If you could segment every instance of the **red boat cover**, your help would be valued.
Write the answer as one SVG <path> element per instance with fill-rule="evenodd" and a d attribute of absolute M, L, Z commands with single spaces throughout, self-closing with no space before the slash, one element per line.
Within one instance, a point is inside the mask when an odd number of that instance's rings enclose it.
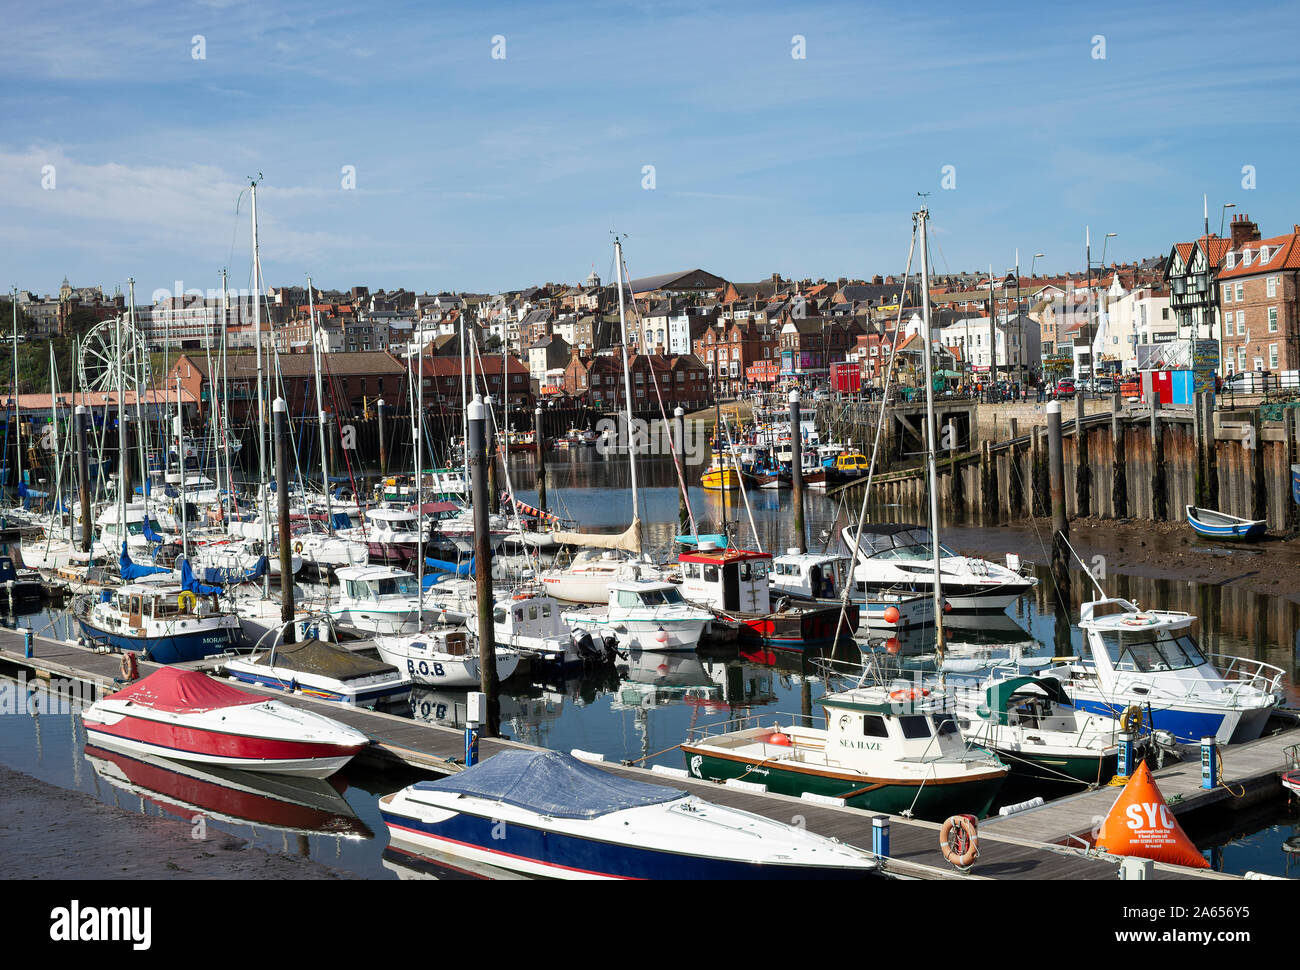
<path fill-rule="evenodd" d="M 433 501 L 423 503 L 421 510 L 422 514 L 439 514 L 445 512 L 457 510 L 461 507 L 452 502 L 446 501 Z M 414 503 L 408 509 L 413 512 L 416 511 Z"/>
<path fill-rule="evenodd" d="M 156 710 L 174 713 L 196 713 L 228 707 L 259 703 L 267 699 L 232 687 L 201 672 L 164 667 L 133 685 L 105 698 L 126 701 Z"/>

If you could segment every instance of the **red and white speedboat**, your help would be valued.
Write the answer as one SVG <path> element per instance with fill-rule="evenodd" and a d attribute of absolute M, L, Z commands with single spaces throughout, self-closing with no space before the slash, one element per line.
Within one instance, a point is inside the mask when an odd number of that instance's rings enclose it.
<path fill-rule="evenodd" d="M 370 742 L 366 735 L 327 717 L 234 688 L 200 672 L 164 667 L 133 685 L 96 702 L 83 713 L 88 743 L 107 749 L 248 770 L 322 778 L 332 775 Z"/>

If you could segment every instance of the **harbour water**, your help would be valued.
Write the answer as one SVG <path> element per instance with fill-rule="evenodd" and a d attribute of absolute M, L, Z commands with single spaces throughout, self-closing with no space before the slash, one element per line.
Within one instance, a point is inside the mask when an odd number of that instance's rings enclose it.
<path fill-rule="evenodd" d="M 56 703 L 41 689 L 20 690 L 24 703 L 0 716 L 0 764 L 65 790 L 89 793 L 104 804 L 190 823 L 202 815 L 208 831 L 227 833 L 254 847 L 299 858 L 369 878 L 392 878 L 398 864 L 383 855 L 387 841 L 377 799 L 419 776 L 351 767 L 335 780 L 332 794 L 320 791 L 258 798 L 226 780 L 178 778 L 155 772 L 134 774 L 110 758 L 86 754 L 77 703 Z M 532 683 L 519 677 L 502 685 L 502 735 L 558 750 L 583 749 L 614 760 L 682 767 L 678 746 L 690 729 L 756 714 L 785 722 L 790 715 L 816 715 L 825 683 L 808 655 L 716 647 L 685 655 L 634 652 L 610 671 L 556 683 Z M 1185 580 L 1116 575 L 1107 580 L 1116 593 L 1147 606 L 1186 610 L 1201 616 L 1201 640 L 1211 652 L 1263 659 L 1287 671 L 1290 706 L 1297 706 L 1297 637 L 1300 633 L 1300 607 L 1288 601 Z M 1268 810 L 1210 819 L 1190 831 L 1217 869 L 1282 874 L 1300 866 L 1295 848 L 1300 835 L 1294 810 L 1281 799 Z M 548 460 L 548 506 L 600 532 L 624 528 L 633 517 L 626 460 L 585 449 L 573 455 L 554 453 Z M 973 654 L 1051 656 L 1055 648 L 1055 625 L 1046 571 L 1039 568 L 1040 586 L 1001 616 L 954 624 L 947 633 L 953 647 Z M 740 542 L 778 553 L 793 542 L 790 492 L 758 491 L 748 495 L 748 510 L 735 493 L 727 499 L 727 518 L 741 521 Z M 668 555 L 677 530 L 678 498 L 670 459 L 639 464 L 647 549 Z M 463 726 L 466 694 L 458 691 L 423 691 L 412 696 L 409 715 L 450 726 Z M 822 493 L 810 492 L 806 503 L 810 549 L 838 543 L 837 522 L 844 512 Z M 60 637 L 76 636 L 66 612 L 48 609 L 2 621 Z M 691 490 L 699 531 L 718 531 L 724 505 L 718 493 Z M 511 477 L 521 501 L 535 502 L 531 457 L 511 460 Z M 874 648 L 902 658 L 928 650 L 925 636 L 874 643 Z M 1060 791 L 1015 789 L 1003 796 L 1002 803 Z M 958 528 L 944 540 L 956 547 L 979 538 Z M 1024 529 L 1026 558 L 1032 558 L 1034 534 Z M 841 649 L 838 658 L 855 659 L 858 653 Z M 18 684 L 8 679 L 0 687 L 17 692 Z"/>

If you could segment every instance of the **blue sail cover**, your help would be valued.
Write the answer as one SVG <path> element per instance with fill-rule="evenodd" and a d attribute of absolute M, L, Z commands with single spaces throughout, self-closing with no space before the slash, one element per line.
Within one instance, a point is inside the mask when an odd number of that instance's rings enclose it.
<path fill-rule="evenodd" d="M 669 802 L 685 797 L 685 791 L 625 779 L 582 762 L 565 753 L 553 751 L 503 751 L 459 773 L 440 780 L 416 782 L 414 788 L 419 791 L 442 791 L 499 801 L 550 817 L 588 819 L 627 809 Z"/>
<path fill-rule="evenodd" d="M 246 570 L 216 567 L 204 567 L 202 571 L 202 582 L 224 586 L 259 580 L 264 576 L 268 568 L 266 556 L 261 556 L 251 569 Z"/>
<path fill-rule="evenodd" d="M 718 548 L 728 548 L 728 541 L 726 536 L 722 534 L 702 534 L 698 536 L 698 542 L 706 542 L 711 541 L 715 543 Z M 675 537 L 675 541 L 686 546 L 697 546 L 697 540 L 695 536 L 687 535 L 679 535 Z"/>
<path fill-rule="evenodd" d="M 461 577 L 474 575 L 474 557 L 463 563 L 457 563 L 426 557 L 425 563 L 428 568 Z"/>
<path fill-rule="evenodd" d="M 180 584 L 186 590 L 197 595 L 207 595 L 218 594 L 224 591 L 218 586 L 211 586 L 200 583 L 194 575 L 188 559 L 182 559 Z"/>
<path fill-rule="evenodd" d="M 169 568 L 157 566 L 147 566 L 135 564 L 128 555 L 127 541 L 123 539 L 119 562 L 119 569 L 122 580 L 130 580 L 139 579 L 149 575 L 172 572 Z"/>
<path fill-rule="evenodd" d="M 167 540 L 152 529 L 149 516 L 146 509 L 143 519 L 143 533 L 148 541 L 155 543 L 162 543 Z"/>
<path fill-rule="evenodd" d="M 349 515 L 345 512 L 332 512 L 332 528 L 337 529 L 347 529 L 352 527 L 352 523 Z"/>

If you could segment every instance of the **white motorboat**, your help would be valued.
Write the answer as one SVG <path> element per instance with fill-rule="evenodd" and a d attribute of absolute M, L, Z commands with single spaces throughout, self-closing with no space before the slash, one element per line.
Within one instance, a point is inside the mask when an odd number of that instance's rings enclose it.
<path fill-rule="evenodd" d="M 415 633 L 423 626 L 437 624 L 440 611 L 423 602 L 415 576 L 409 572 L 389 566 L 376 566 L 348 567 L 336 570 L 339 586 L 336 599 L 332 601 L 328 611 L 339 627 L 360 633 L 394 636 Z"/>
<path fill-rule="evenodd" d="M 608 605 L 604 607 L 570 610 L 561 617 L 571 628 L 585 630 L 603 636 L 613 634 L 623 649 L 638 648 L 663 652 L 671 650 L 694 650 L 706 627 L 715 619 L 711 611 L 688 604 L 677 585 L 651 580 L 631 580 L 609 583 L 608 588 Z"/>
<path fill-rule="evenodd" d="M 858 549 L 858 562 L 853 574 L 856 592 L 868 596 L 878 592 L 901 593 L 906 592 L 934 596 L 934 544 L 930 530 L 920 526 L 904 524 L 876 524 L 864 526 Z M 945 606 L 959 612 L 1002 611 L 1035 586 L 1036 580 L 1008 567 L 977 558 L 960 556 L 939 543 L 941 584 Z M 851 555 L 854 545 L 854 528 L 847 525 L 841 532 L 845 548 Z"/>
<path fill-rule="evenodd" d="M 277 643 L 270 649 L 226 661 L 222 667 L 228 675 L 243 682 L 351 705 L 370 705 L 398 701 L 410 696 L 412 679 L 390 662 L 379 662 L 312 636 L 298 643 Z"/>
<path fill-rule="evenodd" d="M 1169 731 L 1180 744 L 1196 744 L 1209 736 L 1224 744 L 1257 740 L 1274 709 L 1284 701 L 1284 672 L 1280 667 L 1241 657 L 1210 657 L 1202 653 L 1193 634 L 1197 618 L 1184 612 L 1141 610 L 1127 599 L 1101 598 L 1081 605 L 1080 626 L 1084 635 L 1083 655 L 1071 664 L 1066 690 L 1080 708 L 1115 718 L 1134 707 L 1141 711 L 1144 731 Z"/>
<path fill-rule="evenodd" d="M 480 641 L 464 628 L 430 627 L 412 634 L 374 637 L 374 642 L 380 656 L 388 663 L 405 672 L 416 685 L 443 687 L 473 687 L 481 683 L 480 654 Z M 498 680 L 505 680 L 514 674 L 520 660 L 519 652 L 507 646 L 498 645 L 495 651 Z"/>

